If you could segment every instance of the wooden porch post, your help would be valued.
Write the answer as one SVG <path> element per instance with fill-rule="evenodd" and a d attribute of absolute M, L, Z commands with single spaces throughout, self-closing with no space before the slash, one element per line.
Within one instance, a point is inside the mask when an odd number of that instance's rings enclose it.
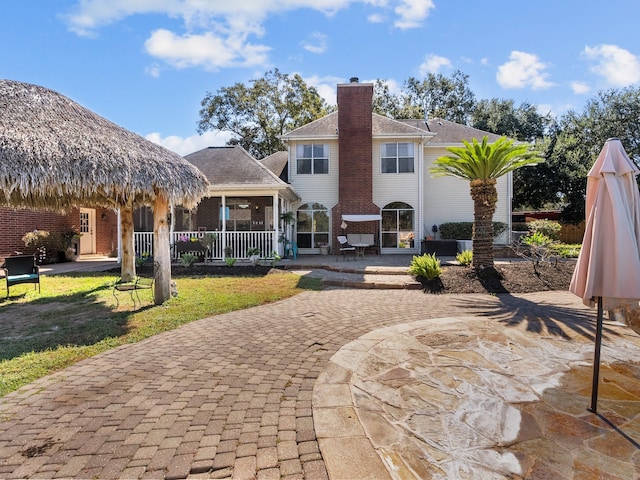
<path fill-rule="evenodd" d="M 133 209 L 131 205 L 124 205 L 120 207 L 120 216 L 121 226 L 120 230 L 121 238 L 121 277 L 123 281 L 130 281 L 136 276 L 135 265 L 134 232 L 133 217 Z"/>
<path fill-rule="evenodd" d="M 154 260 L 157 264 L 157 273 L 154 284 L 154 304 L 159 305 L 170 298 L 171 268 L 169 227 L 168 223 L 169 205 L 168 199 L 161 192 L 156 192 L 153 208 L 154 216 L 154 244 L 153 248 L 154 254 Z"/>

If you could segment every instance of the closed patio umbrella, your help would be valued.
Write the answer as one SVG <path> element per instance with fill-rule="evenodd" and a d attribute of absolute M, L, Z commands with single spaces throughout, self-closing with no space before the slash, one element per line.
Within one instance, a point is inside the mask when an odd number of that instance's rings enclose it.
<path fill-rule="evenodd" d="M 628 156 L 619 140 L 614 138 L 607 140 L 597 159 L 588 174 L 586 196 L 586 224 L 582 248 L 573 275 L 569 290 L 583 299 L 584 303 L 590 306 L 597 304 L 597 323 L 591 410 L 596 413 L 603 310 L 623 306 L 637 304 L 640 299 L 640 195 L 635 178 L 640 172 Z"/>

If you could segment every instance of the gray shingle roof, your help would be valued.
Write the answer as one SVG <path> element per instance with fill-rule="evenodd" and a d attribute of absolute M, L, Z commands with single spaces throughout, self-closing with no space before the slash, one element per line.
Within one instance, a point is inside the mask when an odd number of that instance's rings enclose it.
<path fill-rule="evenodd" d="M 262 159 L 261 162 L 264 165 L 272 172 L 277 176 L 286 182 L 286 178 L 283 177 L 283 172 L 285 172 L 288 160 L 288 152 L 284 151 L 280 151 L 272 154 Z"/>
<path fill-rule="evenodd" d="M 264 165 L 253 157 L 240 146 L 209 147 L 185 156 L 184 158 L 199 169 L 207 178 L 212 187 L 247 186 L 261 187 L 269 186 L 278 187 L 287 186 L 277 176 Z"/>
<path fill-rule="evenodd" d="M 283 135 L 281 139 L 330 138 L 338 139 L 338 113 L 337 111 Z M 411 125 L 374 113 L 372 115 L 372 133 L 374 137 L 379 136 L 415 136 L 420 137 L 424 135 L 425 131 Z"/>
<path fill-rule="evenodd" d="M 486 134 L 490 143 L 498 140 L 501 136 L 495 134 L 464 125 L 438 118 L 428 120 L 428 128 L 425 124 L 424 120 L 418 119 L 412 119 L 400 120 L 401 122 L 424 131 L 429 131 L 436 134 L 427 144 L 433 145 L 444 144 L 448 145 L 455 144 L 460 144 L 462 139 L 470 141 L 474 138 L 481 140 Z"/>
<path fill-rule="evenodd" d="M 421 137 L 427 134 L 432 136 L 427 145 L 449 145 L 460 144 L 462 139 L 470 141 L 474 138 L 481 139 L 486 135 L 491 143 L 501 137 L 495 134 L 439 118 L 430 119 L 426 126 L 424 120 L 418 119 L 394 120 L 378 114 L 372 113 L 372 137 L 411 136 Z M 338 111 L 301 127 L 282 136 L 282 140 L 307 139 L 338 138 Z"/>

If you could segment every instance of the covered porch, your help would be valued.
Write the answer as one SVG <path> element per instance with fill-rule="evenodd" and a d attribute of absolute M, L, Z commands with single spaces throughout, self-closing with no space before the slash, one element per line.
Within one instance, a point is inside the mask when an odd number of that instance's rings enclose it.
<path fill-rule="evenodd" d="M 204 198 L 197 207 L 190 209 L 178 206 L 172 208 L 170 218 L 170 253 L 172 261 L 178 262 L 183 254 L 189 253 L 197 256 L 200 262 L 223 260 L 227 258 L 248 259 L 253 251 L 258 250 L 261 258 L 272 258 L 278 255 L 283 256 L 285 245 L 281 240 L 291 234 L 292 225 L 281 220 L 282 214 L 290 208 L 290 202 L 276 193 L 268 195 L 239 196 L 235 194 Z M 148 209 L 139 209 L 135 215 L 134 249 L 137 257 L 141 258 L 153 256 L 153 231 L 149 228 L 152 212 Z"/>

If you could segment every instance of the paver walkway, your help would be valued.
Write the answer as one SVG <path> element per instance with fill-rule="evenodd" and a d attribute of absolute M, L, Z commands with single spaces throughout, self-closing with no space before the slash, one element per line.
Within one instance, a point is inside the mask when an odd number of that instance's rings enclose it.
<path fill-rule="evenodd" d="M 314 424 L 313 392 L 319 376 L 325 385 L 334 379 L 331 358 L 346 345 L 375 330 L 446 317 L 480 317 L 509 329 L 503 322 L 513 322 L 542 337 L 569 329 L 588 338 L 593 332 L 594 313 L 568 292 L 544 292 L 526 295 L 430 295 L 414 290 L 377 290 L 330 289 L 318 292 L 309 292 L 272 304 L 207 318 L 132 345 L 126 345 L 87 360 L 51 376 L 42 379 L 0 399 L 0 478 L 163 478 L 326 479 L 354 478 L 343 469 L 350 459 L 362 460 L 362 453 L 347 439 L 341 452 L 321 450 L 320 445 L 335 431 L 338 437 L 345 424 L 323 418 L 322 425 Z M 365 459 L 362 468 L 372 478 L 390 478 L 378 458 Z"/>

